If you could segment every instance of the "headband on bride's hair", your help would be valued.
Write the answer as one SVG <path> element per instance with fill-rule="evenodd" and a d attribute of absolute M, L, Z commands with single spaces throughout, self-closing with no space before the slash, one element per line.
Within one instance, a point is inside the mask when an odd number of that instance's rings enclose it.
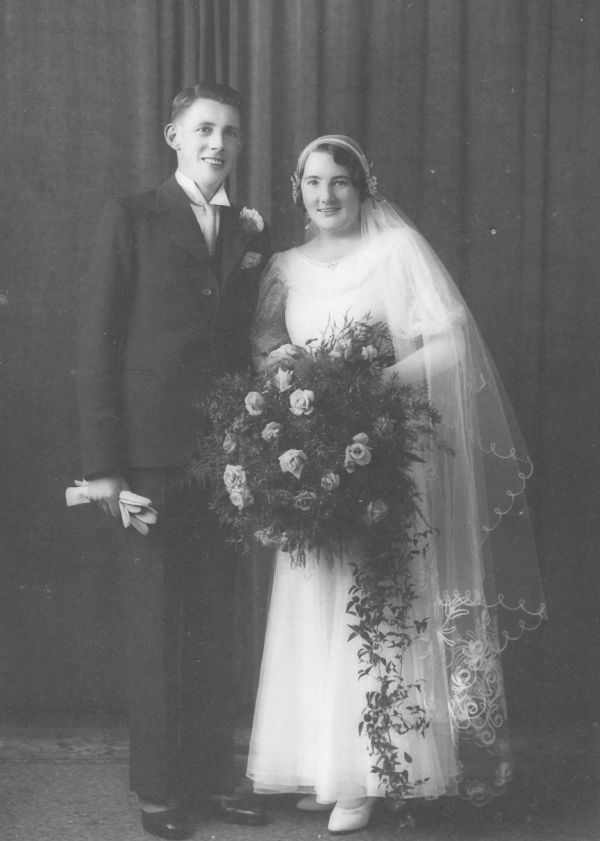
<path fill-rule="evenodd" d="M 371 167 L 361 147 L 350 137 L 343 135 L 325 135 L 315 139 L 304 148 L 299 156 L 295 170 L 291 177 L 293 198 L 295 203 L 300 190 L 301 174 L 306 163 L 308 156 L 319 146 L 325 144 L 334 145 L 351 153 L 359 162 L 365 175 L 368 193 L 373 197 L 377 197 L 377 178 L 371 174 Z"/>

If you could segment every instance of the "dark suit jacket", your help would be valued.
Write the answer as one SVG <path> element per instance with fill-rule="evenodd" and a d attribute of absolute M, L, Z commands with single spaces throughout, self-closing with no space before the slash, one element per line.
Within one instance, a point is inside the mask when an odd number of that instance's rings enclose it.
<path fill-rule="evenodd" d="M 214 258 L 209 257 L 203 236 L 186 196 L 173 177 L 155 190 L 109 202 L 102 217 L 82 297 L 78 350 L 78 381 L 84 475 L 107 472 L 127 473 L 127 466 L 156 467 L 186 463 L 193 450 L 197 420 L 194 405 L 215 376 L 224 371 L 241 369 L 249 364 L 248 333 L 255 305 L 259 276 L 270 254 L 268 230 L 259 231 L 241 223 L 239 208 L 221 208 L 218 250 Z"/>

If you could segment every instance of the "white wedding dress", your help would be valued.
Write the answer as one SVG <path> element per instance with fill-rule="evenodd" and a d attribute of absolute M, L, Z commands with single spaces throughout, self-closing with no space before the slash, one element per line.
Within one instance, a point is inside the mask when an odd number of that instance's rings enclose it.
<path fill-rule="evenodd" d="M 291 792 L 314 793 L 321 802 L 385 794 L 375 773 L 368 737 L 358 733 L 367 690 L 377 688 L 358 676 L 357 640 L 348 641 L 350 616 L 345 612 L 352 580 L 351 557 L 339 557 L 333 564 L 308 553 L 305 566 L 294 565 L 286 552 L 278 551 L 250 746 L 247 774 L 258 793 Z M 415 562 L 412 572 L 418 595 L 412 611 L 417 619 L 429 618 L 426 632 L 411 644 L 402 664 L 405 682 L 422 681 L 423 693 L 413 692 L 412 700 L 425 708 L 429 725 L 423 736 L 411 732 L 396 743 L 413 758 L 408 770 L 415 787 L 411 796 L 430 797 L 456 793 L 482 800 L 504 789 L 510 772 L 503 729 L 505 719 L 499 642 L 491 607 L 473 581 L 474 561 L 464 587 L 454 588 L 440 555 L 458 554 L 443 531 L 451 516 L 431 492 L 441 466 L 427 463 L 414 471 L 423 492 L 424 512 L 442 532 L 426 559 Z M 330 265 L 312 261 L 297 248 L 274 255 L 263 279 L 254 330 L 254 351 L 257 358 L 288 341 L 301 346 L 350 319 L 386 321 L 394 333 L 398 359 L 423 345 L 423 337 L 442 333 L 469 314 L 456 291 L 446 301 L 431 287 L 426 296 L 415 291 L 414 279 L 432 267 L 422 263 L 420 236 L 408 227 L 365 240 L 356 252 Z M 460 747 L 463 738 L 494 755 L 486 783 L 477 771 L 476 782 L 465 783 L 465 766 Z M 538 605 L 525 613 L 539 618 L 544 609 Z M 425 362 L 423 380 L 429 383 Z M 466 613 L 469 625 L 460 625 Z"/>

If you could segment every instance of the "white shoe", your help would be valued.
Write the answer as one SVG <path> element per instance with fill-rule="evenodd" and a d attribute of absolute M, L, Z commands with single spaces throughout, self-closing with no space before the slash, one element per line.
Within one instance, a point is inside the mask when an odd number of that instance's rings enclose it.
<path fill-rule="evenodd" d="M 298 809 L 309 812 L 330 812 L 333 808 L 335 804 L 334 802 L 328 803 L 323 803 L 318 801 L 315 795 L 310 795 L 302 798 L 296 805 Z"/>
<path fill-rule="evenodd" d="M 331 814 L 328 827 L 331 834 L 344 834 L 360 830 L 368 825 L 376 798 L 367 797 L 354 801 L 345 801 L 353 804 L 350 806 L 343 806 L 344 801 L 338 801 Z"/>

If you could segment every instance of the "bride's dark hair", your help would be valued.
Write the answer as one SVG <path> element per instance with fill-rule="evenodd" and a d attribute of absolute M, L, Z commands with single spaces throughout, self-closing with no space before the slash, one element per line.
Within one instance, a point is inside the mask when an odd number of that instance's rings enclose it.
<path fill-rule="evenodd" d="M 366 176 L 363 167 L 357 158 L 350 152 L 335 144 L 323 143 L 315 147 L 311 152 L 326 152 L 332 155 L 334 162 L 340 166 L 344 166 L 348 170 L 352 184 L 358 190 L 360 201 L 363 202 L 369 194 Z M 305 212 L 305 207 L 303 202 L 301 189 L 298 189 L 294 202 L 297 207 Z M 301 171 L 297 173 L 300 180 L 302 179 L 304 170 L 304 165 Z"/>

